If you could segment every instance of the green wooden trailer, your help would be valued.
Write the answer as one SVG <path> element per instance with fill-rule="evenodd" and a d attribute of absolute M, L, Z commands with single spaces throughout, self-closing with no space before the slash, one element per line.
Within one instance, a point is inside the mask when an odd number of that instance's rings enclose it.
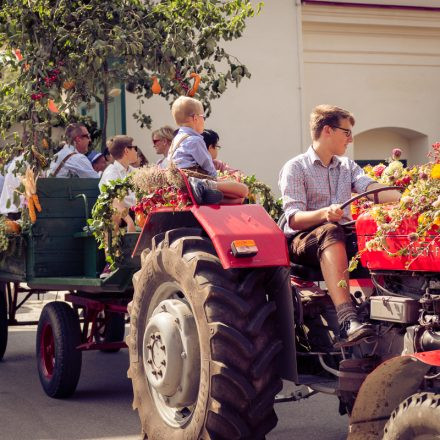
<path fill-rule="evenodd" d="M 53 301 L 45 305 L 38 322 L 37 343 L 38 371 L 43 388 L 50 397 L 67 397 L 75 391 L 80 376 L 82 351 L 89 350 L 117 351 L 124 346 L 125 316 L 128 302 L 132 299 L 132 275 L 140 266 L 139 257 L 131 258 L 131 253 L 138 238 L 138 233 L 127 233 L 123 239 L 123 259 L 117 270 L 105 279 L 98 278 L 105 264 L 104 250 L 99 250 L 94 237 L 87 227 L 87 220 L 99 193 L 98 185 L 99 179 L 66 179 L 42 178 L 37 180 L 37 190 L 42 210 L 37 216 L 37 220 L 28 232 L 12 237 L 9 250 L 0 256 L 0 361 L 5 353 L 7 342 L 8 326 L 33 324 L 37 322 L 20 321 L 18 311 L 32 295 L 55 291 L 65 291 L 64 301 Z"/>

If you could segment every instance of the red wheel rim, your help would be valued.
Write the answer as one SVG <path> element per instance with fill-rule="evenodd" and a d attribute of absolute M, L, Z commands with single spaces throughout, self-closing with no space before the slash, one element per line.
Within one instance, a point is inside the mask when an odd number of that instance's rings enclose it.
<path fill-rule="evenodd" d="M 40 356 L 42 361 L 43 371 L 46 377 L 51 377 L 53 374 L 55 363 L 55 346 L 52 327 L 49 323 L 46 323 L 43 328 L 41 335 L 40 346 Z"/>

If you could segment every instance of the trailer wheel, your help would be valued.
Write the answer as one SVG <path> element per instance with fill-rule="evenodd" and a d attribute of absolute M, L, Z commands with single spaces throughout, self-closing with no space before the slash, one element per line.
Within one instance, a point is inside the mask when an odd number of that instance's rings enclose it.
<path fill-rule="evenodd" d="M 67 397 L 73 394 L 77 386 L 80 376 L 82 360 L 82 352 L 75 348 L 80 344 L 81 336 L 79 318 L 72 308 L 66 303 L 57 301 L 47 304 L 43 309 L 38 323 L 36 347 L 37 363 L 40 381 L 44 390 L 49 397 L 58 398 Z"/>
<path fill-rule="evenodd" d="M 5 284 L 0 282 L 0 362 L 3 358 L 4 354 L 6 350 L 8 338 L 8 321 L 7 304 Z"/>
<path fill-rule="evenodd" d="M 440 438 L 440 394 L 425 392 L 414 394 L 402 402 L 393 412 L 384 429 L 384 435 L 383 440 L 416 440 Z"/>
<path fill-rule="evenodd" d="M 94 334 L 95 341 L 99 343 L 120 342 L 124 340 L 125 330 L 125 317 L 123 314 L 103 311 L 98 314 L 96 328 Z M 101 349 L 100 351 L 107 353 L 114 353 L 120 351 L 119 347 L 114 349 Z"/>
<path fill-rule="evenodd" d="M 183 228 L 170 231 L 154 238 L 152 251 L 143 259 L 142 269 L 133 277 L 135 292 L 129 310 L 131 319 L 130 332 L 127 342 L 130 355 L 130 366 L 128 374 L 132 381 L 134 393 L 133 407 L 138 410 L 143 433 L 149 440 L 168 439 L 262 439 L 276 425 L 277 419 L 274 410 L 274 398 L 283 386 L 276 370 L 276 357 L 281 348 L 281 342 L 276 335 L 274 319 L 275 304 L 268 297 L 266 282 L 269 270 L 224 270 L 209 239 L 202 237 L 200 230 Z"/>

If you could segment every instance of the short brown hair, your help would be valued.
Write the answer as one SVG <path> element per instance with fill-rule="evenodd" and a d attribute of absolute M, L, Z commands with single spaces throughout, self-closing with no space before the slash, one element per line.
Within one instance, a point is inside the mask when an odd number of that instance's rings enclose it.
<path fill-rule="evenodd" d="M 116 135 L 110 139 L 107 143 L 108 148 L 110 153 L 115 159 L 119 159 L 123 157 L 125 148 L 132 146 L 133 138 L 128 136 L 122 135 Z"/>
<path fill-rule="evenodd" d="M 162 127 L 153 131 L 152 133 L 152 137 L 155 135 L 160 137 L 161 139 L 165 139 L 171 142 L 172 141 L 174 137 L 174 133 L 175 129 L 170 126 L 166 125 Z"/>
<path fill-rule="evenodd" d="M 76 137 L 82 134 L 81 131 L 82 128 L 85 127 L 83 124 L 77 123 L 70 123 L 66 128 L 65 133 L 65 137 L 68 143 L 72 145 L 75 138 Z"/>
<path fill-rule="evenodd" d="M 352 113 L 336 106 L 329 105 L 323 104 L 325 105 L 320 105 L 314 108 L 310 116 L 310 127 L 312 139 L 315 140 L 319 139 L 323 129 L 326 125 L 333 127 L 338 126 L 340 123 L 341 119 L 348 119 L 353 127 L 355 123 L 354 117 Z"/>
<path fill-rule="evenodd" d="M 203 113 L 203 106 L 201 102 L 196 99 L 189 97 L 181 96 L 174 101 L 171 109 L 173 117 L 177 125 L 182 125 L 187 122 L 190 117 L 196 114 Z"/>

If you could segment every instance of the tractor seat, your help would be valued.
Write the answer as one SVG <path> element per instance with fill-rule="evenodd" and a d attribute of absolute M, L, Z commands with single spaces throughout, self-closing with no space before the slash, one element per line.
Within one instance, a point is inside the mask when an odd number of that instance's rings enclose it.
<path fill-rule="evenodd" d="M 291 275 L 297 278 L 307 281 L 324 281 L 323 276 L 320 268 L 308 266 L 298 265 L 300 264 L 291 263 L 290 266 L 291 267 L 290 271 Z"/>

